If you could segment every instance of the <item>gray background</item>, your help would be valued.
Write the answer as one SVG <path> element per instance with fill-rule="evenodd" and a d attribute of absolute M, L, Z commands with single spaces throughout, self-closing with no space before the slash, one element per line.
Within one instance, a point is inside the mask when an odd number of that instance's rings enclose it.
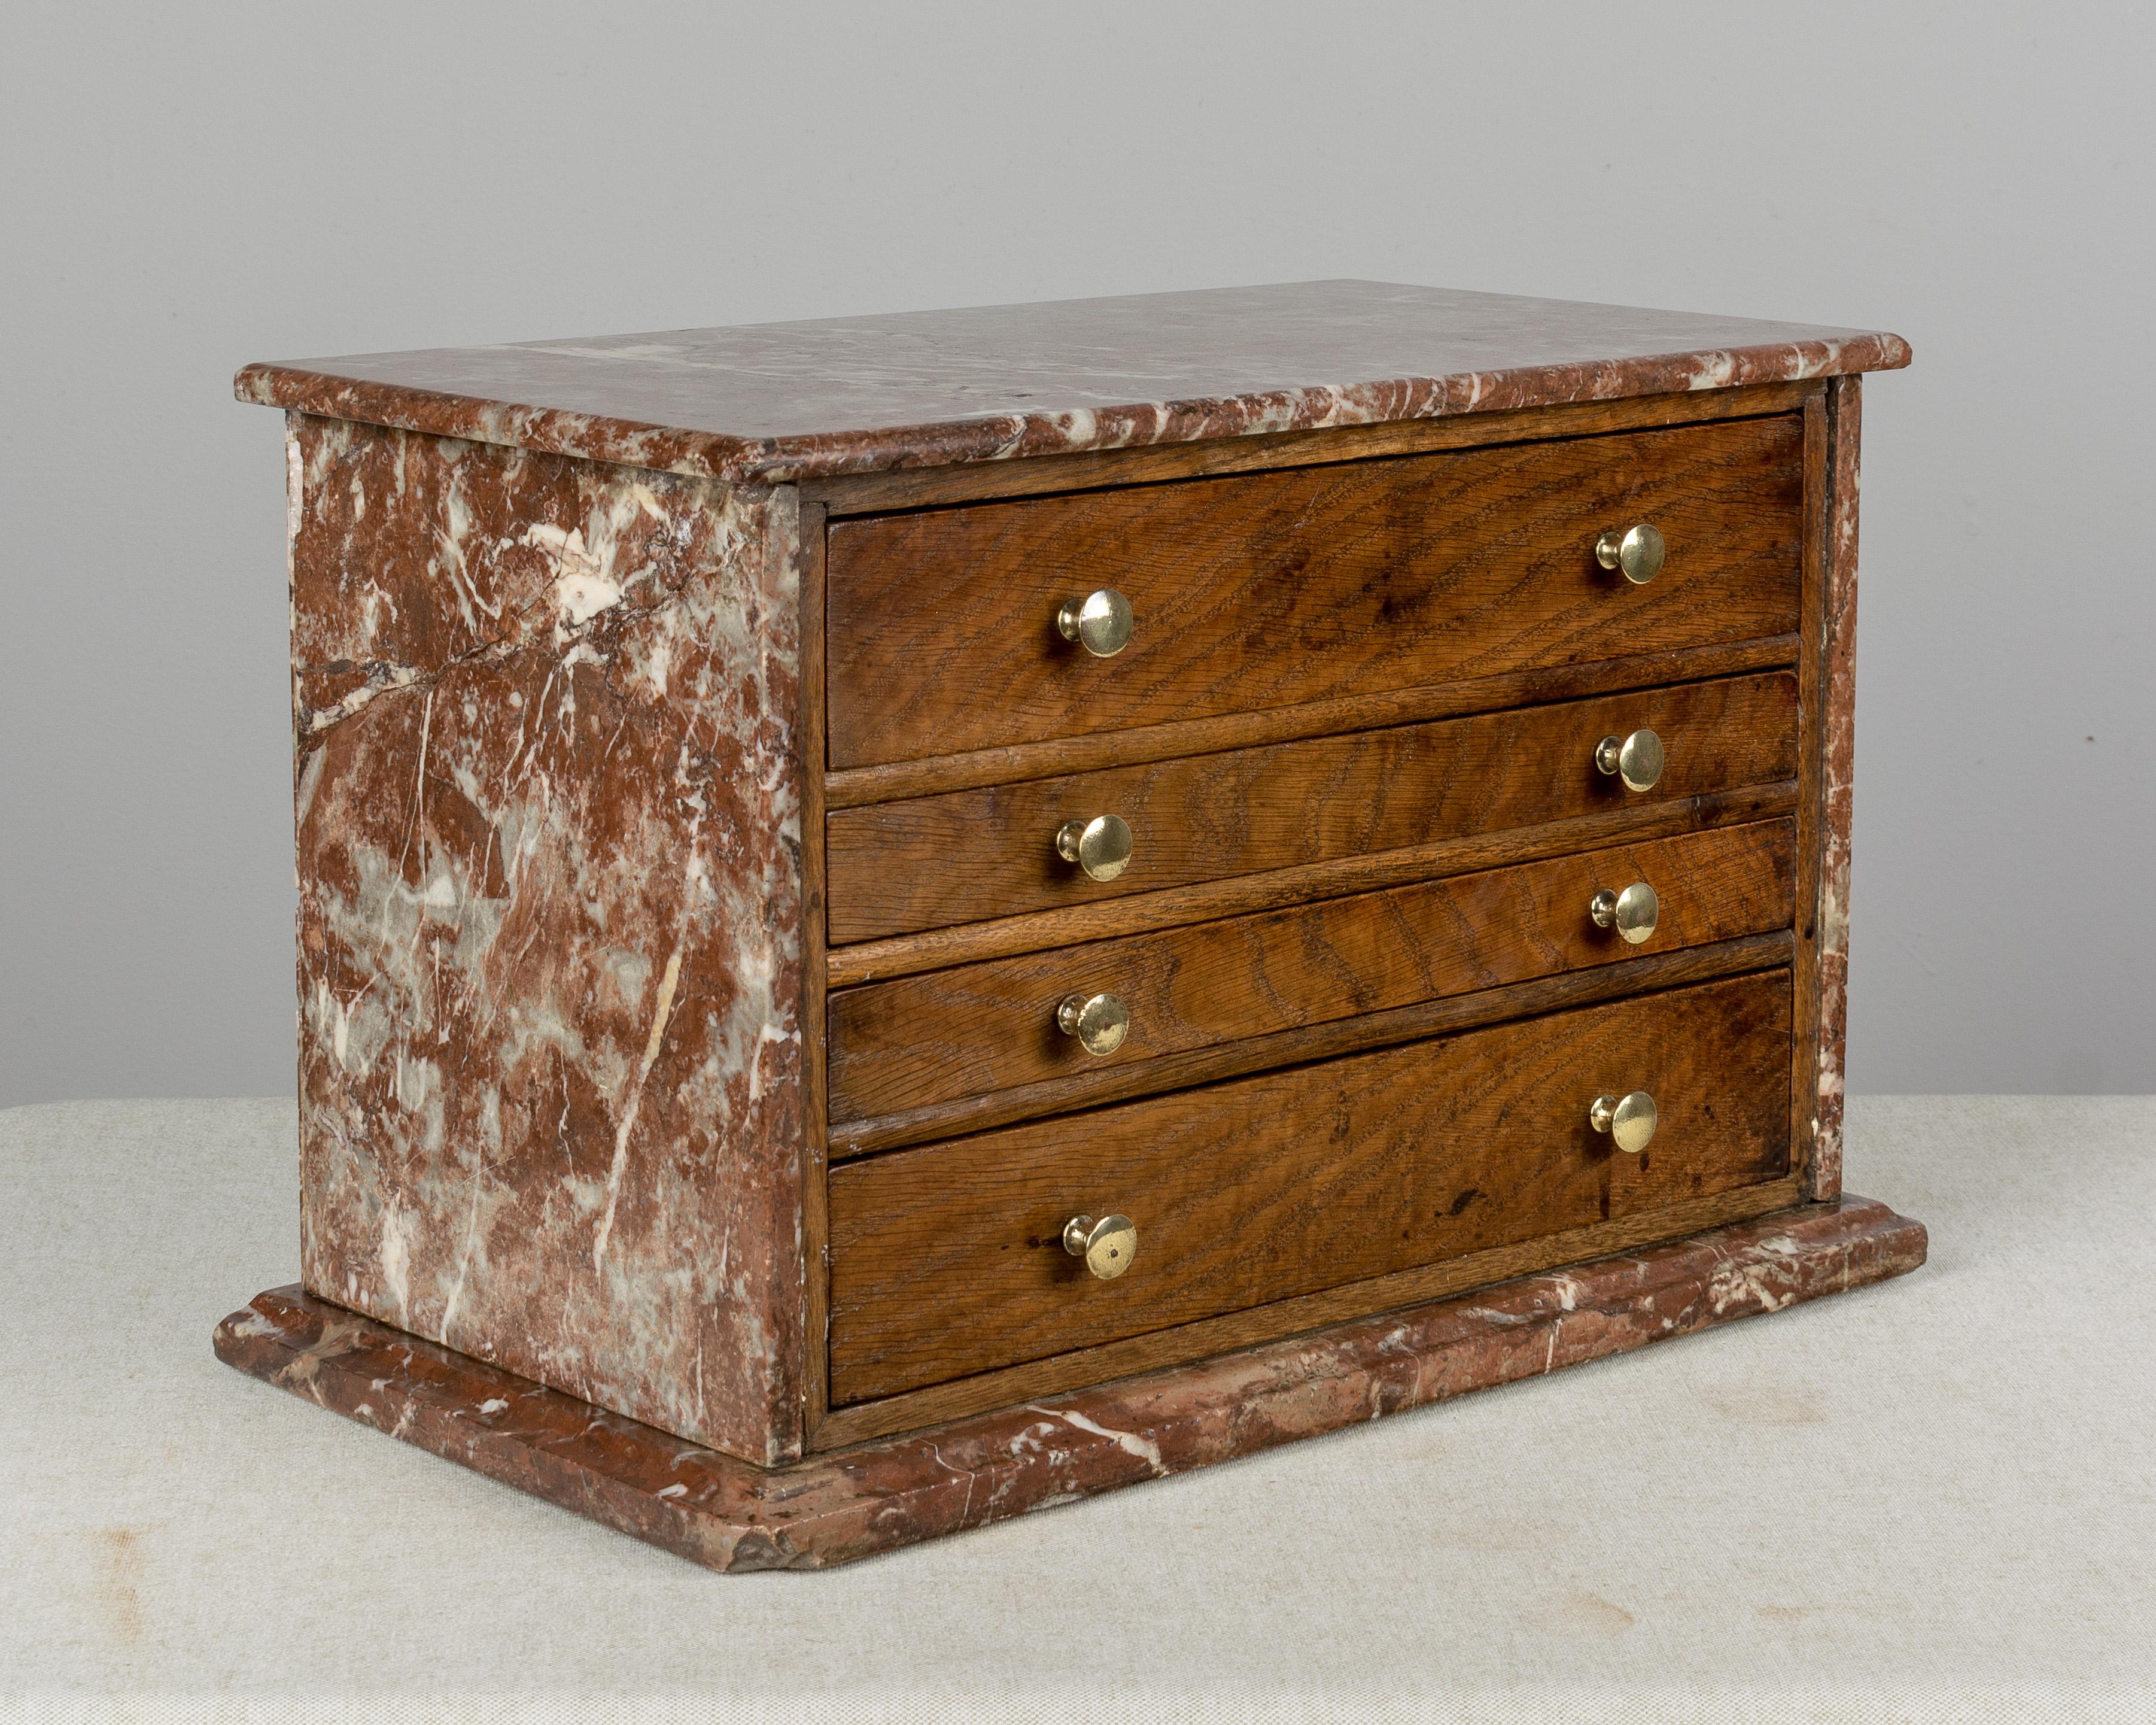
<path fill-rule="evenodd" d="M 0 81 L 5 367 L 0 777 L 0 1104 L 78 1096 L 290 1091 L 290 820 L 280 418 L 229 399 L 229 373 L 245 360 L 1342 275 L 1893 328 L 1915 344 L 1917 367 L 1868 387 L 1851 1079 L 1856 1091 L 2156 1091 L 2156 813 L 2151 281 L 2151 12 L 2129 6 L 1185 6 L 929 8 L 475 6 L 11 9 Z"/>

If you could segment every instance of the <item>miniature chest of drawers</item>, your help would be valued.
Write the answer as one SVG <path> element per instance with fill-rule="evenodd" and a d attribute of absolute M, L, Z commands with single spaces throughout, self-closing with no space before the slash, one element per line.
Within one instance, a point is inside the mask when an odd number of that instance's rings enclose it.
<path fill-rule="evenodd" d="M 218 1327 L 223 1358 L 327 1406 L 719 1568 L 826 1564 L 1895 1275 L 1922 1261 L 1923 1230 L 1840 1186 L 1860 373 L 1908 362 L 1896 336 L 1352 281 L 249 367 L 240 396 L 286 408 L 297 824 L 302 1285 L 267 1292 Z"/>

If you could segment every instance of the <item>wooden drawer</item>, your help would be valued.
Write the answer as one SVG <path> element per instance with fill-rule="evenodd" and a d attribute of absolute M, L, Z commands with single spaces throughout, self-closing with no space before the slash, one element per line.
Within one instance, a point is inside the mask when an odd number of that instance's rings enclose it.
<path fill-rule="evenodd" d="M 828 1004 L 830 1117 L 847 1122 L 1396 1007 L 1667 950 L 1788 927 L 1794 904 L 1794 822 L 1782 819 L 1618 847 L 1172 930 L 978 964 L 838 992 Z M 1127 1007 L 1132 1025 L 1120 1049 L 1091 1056 L 1055 1025 L 1056 1004 L 1069 994 L 1111 993 Z M 1591 920 L 1589 899 L 1644 880 L 1660 897 L 1658 925 L 1649 941 L 1633 946 Z"/>
<path fill-rule="evenodd" d="M 829 1173 L 830 1389 L 834 1404 L 854 1403 L 1294 1296 L 1778 1178 L 1789 1168 L 1791 978 L 1775 971 L 1260 1076 L 846 1164 Z M 1133 1218 L 1138 1243 L 1131 1270 L 1115 1281 L 1096 1281 L 1060 1245 L 1069 1217 L 1113 1212 Z M 1655 1096 L 1661 1124 L 1643 1153 L 1620 1153 L 1587 1119 L 1594 1096 L 1640 1090 Z"/>
<path fill-rule="evenodd" d="M 842 769 L 1600 659 L 1784 634 L 1798 628 L 1802 480 L 1800 419 L 1789 415 L 873 516 L 834 523 L 827 540 L 829 759 Z M 1096 659 L 1060 636 L 1054 622 L 1062 603 L 1105 587 L 1123 593 L 1137 614 L 1132 643 L 1114 658 Z M 1651 521 L 1668 542 L 1668 563 L 1650 584 L 1635 587 L 1598 566 L 1592 547 L 1604 528 Z"/>
<path fill-rule="evenodd" d="M 1797 763 L 1797 685 L 1794 673 L 1775 672 L 1218 753 L 835 811 L 827 819 L 828 940 L 838 945 L 1387 850 L 1593 813 L 1630 803 L 1671 799 L 1793 778 Z M 1055 853 L 1054 836 L 1065 820 L 1116 814 L 1133 832 L 1132 860 L 1115 880 L 1096 882 Z M 1645 727 L 1657 731 L 1666 747 L 1666 769 L 1652 791 L 1630 794 L 1591 762 L 1598 741 Z"/>

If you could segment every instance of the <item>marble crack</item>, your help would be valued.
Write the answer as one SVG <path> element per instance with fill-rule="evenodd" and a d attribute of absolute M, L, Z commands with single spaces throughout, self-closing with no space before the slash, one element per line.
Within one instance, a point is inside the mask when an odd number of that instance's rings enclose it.
<path fill-rule="evenodd" d="M 323 665 L 295 666 L 295 680 L 356 670 L 363 673 L 365 680 L 330 705 L 315 706 L 295 696 L 300 728 L 305 737 L 316 737 L 364 710 L 381 696 L 408 691 L 420 691 L 430 695 L 446 675 L 456 669 L 504 663 L 531 644 L 531 637 L 512 641 L 493 643 L 451 657 L 435 670 L 426 671 L 413 665 L 383 660 L 360 662 L 331 661 Z"/>
<path fill-rule="evenodd" d="M 634 1130 L 647 1078 L 657 1058 L 673 1009 L 684 954 L 678 944 L 670 957 L 660 983 L 653 1023 L 636 1077 L 622 1115 L 608 1177 L 605 1206 L 594 1241 L 593 1260 L 595 1271 L 601 1266 L 614 1222 L 621 1182 L 626 1168 L 629 1140 Z"/>
<path fill-rule="evenodd" d="M 593 638 L 615 619 L 658 619 L 682 607 L 687 596 L 678 588 L 665 588 L 648 603 L 635 603 L 627 597 L 566 627 L 558 626 L 557 612 L 527 619 L 520 615 L 518 633 L 510 638 L 488 642 L 449 656 L 432 670 L 393 660 L 333 660 L 294 666 L 295 681 L 303 685 L 308 679 L 359 673 L 364 680 L 332 702 L 316 706 L 295 691 L 296 725 L 304 739 L 316 739 L 364 710 L 382 696 L 411 691 L 432 691 L 449 674 L 465 668 L 501 666 L 530 650 L 552 649 L 562 664 L 576 659 L 607 666 L 611 684 L 613 654 L 594 644 Z"/>
<path fill-rule="evenodd" d="M 1061 1420 L 1076 1429 L 1111 1440 L 1119 1449 L 1146 1462 L 1156 1476 L 1168 1472 L 1158 1444 L 1135 1434 L 1107 1428 L 1075 1410 L 1028 1404 L 1028 1409 Z"/>

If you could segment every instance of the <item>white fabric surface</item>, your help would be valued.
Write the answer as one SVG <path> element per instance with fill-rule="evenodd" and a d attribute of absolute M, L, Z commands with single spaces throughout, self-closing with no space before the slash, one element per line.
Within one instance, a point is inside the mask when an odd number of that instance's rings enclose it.
<path fill-rule="evenodd" d="M 395 1717 L 977 1718 L 1825 1719 L 2156 1718 L 2155 1098 L 1870 1098 L 1850 1106 L 1850 1183 L 1930 1225 L 1933 1261 L 1910 1278 L 829 1573 L 721 1578 L 312 1408 L 216 1363 L 208 1343 L 215 1320 L 297 1269 L 293 1113 L 283 1101 L 87 1102 L 0 1112 L 8 1348 L 0 1404 L 0 1712 L 26 1717 Z"/>

